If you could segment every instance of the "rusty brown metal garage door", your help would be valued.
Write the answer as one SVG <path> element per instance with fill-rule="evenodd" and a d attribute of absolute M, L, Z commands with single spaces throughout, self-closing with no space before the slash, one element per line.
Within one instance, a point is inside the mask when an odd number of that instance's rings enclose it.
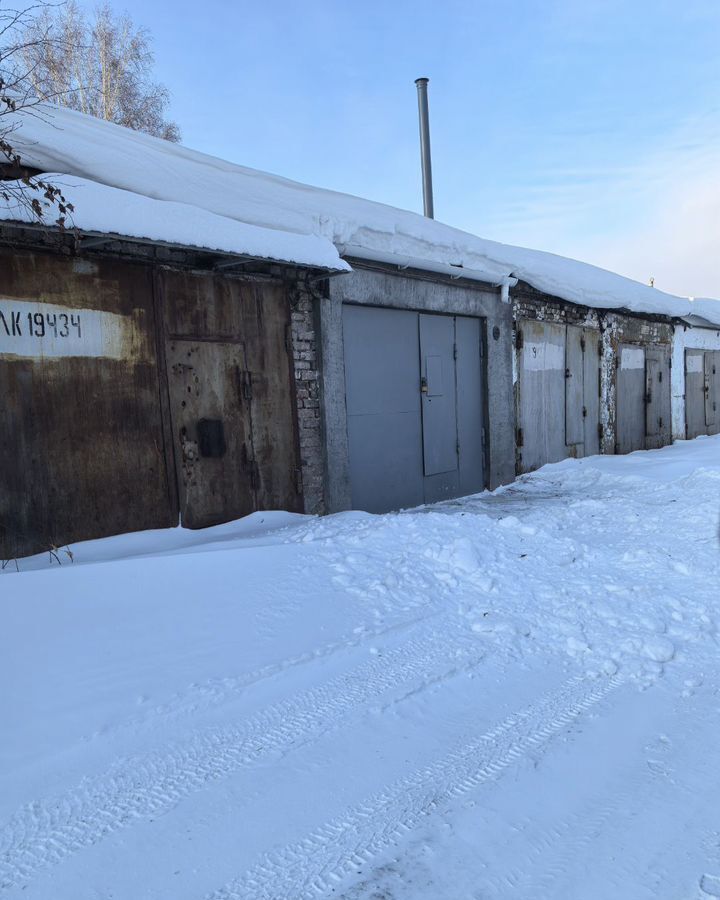
<path fill-rule="evenodd" d="M 12 251 L 0 251 L 0 393 L 3 411 L 0 432 L 0 559 L 30 554 L 85 539 L 142 529 L 165 527 L 174 523 L 173 486 L 168 483 L 164 452 L 151 271 L 148 267 L 115 260 L 73 260 L 53 254 Z"/>
<path fill-rule="evenodd" d="M 294 385 L 289 343 L 290 305 L 285 286 L 275 283 L 252 283 L 205 274 L 166 272 L 162 278 L 167 335 L 166 356 L 170 414 L 182 523 L 195 529 L 237 518 L 259 509 L 301 510 L 301 493 Z"/>

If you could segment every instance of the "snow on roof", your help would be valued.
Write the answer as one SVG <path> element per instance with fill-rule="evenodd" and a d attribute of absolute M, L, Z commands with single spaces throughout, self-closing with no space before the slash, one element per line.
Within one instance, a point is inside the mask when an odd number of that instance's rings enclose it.
<path fill-rule="evenodd" d="M 118 189 L 82 178 L 49 172 L 44 179 L 60 187 L 65 197 L 75 208 L 67 223 L 83 231 L 151 240 L 184 247 L 196 248 L 340 271 L 350 270 L 350 266 L 342 260 L 332 242 L 314 235 L 300 234 L 259 227 L 218 215 L 185 203 L 157 200 L 126 190 Z M 0 220 L 30 223 L 36 221 L 28 209 L 0 205 Z M 58 215 L 57 208 L 45 203 L 44 222 L 53 225 Z"/>
<path fill-rule="evenodd" d="M 691 297 L 691 317 L 698 317 L 704 320 L 713 326 L 720 325 L 720 300 L 711 298 L 699 298 Z"/>
<path fill-rule="evenodd" d="M 583 306 L 680 317 L 692 314 L 691 302 L 597 267 L 545 252 L 521 248 L 483 239 L 415 213 L 349 195 L 310 186 L 256 170 L 250 169 L 82 114 L 47 104 L 33 110 L 33 114 L 17 113 L 20 127 L 12 139 L 24 162 L 47 171 L 62 172 L 158 200 L 187 204 L 221 217 L 284 234 L 288 232 L 327 239 L 348 256 L 359 255 L 384 261 L 394 257 L 462 268 L 463 274 L 495 284 L 508 283 L 514 276 L 545 292 Z M 720 325 L 720 315 L 710 306 L 707 313 Z"/>

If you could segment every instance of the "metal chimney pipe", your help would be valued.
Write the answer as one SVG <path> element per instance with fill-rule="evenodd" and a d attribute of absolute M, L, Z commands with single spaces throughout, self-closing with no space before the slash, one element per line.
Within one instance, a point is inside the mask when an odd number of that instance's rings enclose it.
<path fill-rule="evenodd" d="M 418 94 L 419 127 L 420 135 L 424 214 L 427 218 L 434 218 L 434 213 L 430 140 L 428 98 L 427 87 L 429 79 L 425 76 L 415 80 Z"/>

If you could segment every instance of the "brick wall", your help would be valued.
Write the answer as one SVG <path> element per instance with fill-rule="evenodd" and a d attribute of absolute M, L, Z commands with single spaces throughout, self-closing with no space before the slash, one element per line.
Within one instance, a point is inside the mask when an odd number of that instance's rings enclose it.
<path fill-rule="evenodd" d="M 321 295 L 309 284 L 299 284 L 294 294 L 291 317 L 292 323 L 292 344 L 296 385 L 297 407 L 304 503 L 305 513 L 320 514 L 324 512 L 324 476 L 320 406 L 320 382 L 315 307 Z"/>

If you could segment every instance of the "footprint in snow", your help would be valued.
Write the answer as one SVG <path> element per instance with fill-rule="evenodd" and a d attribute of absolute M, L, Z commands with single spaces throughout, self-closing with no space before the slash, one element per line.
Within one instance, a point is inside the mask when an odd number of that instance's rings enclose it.
<path fill-rule="evenodd" d="M 703 896 L 715 897 L 720 898 L 720 876 L 707 874 L 704 874 L 700 880 L 700 886 Z"/>

